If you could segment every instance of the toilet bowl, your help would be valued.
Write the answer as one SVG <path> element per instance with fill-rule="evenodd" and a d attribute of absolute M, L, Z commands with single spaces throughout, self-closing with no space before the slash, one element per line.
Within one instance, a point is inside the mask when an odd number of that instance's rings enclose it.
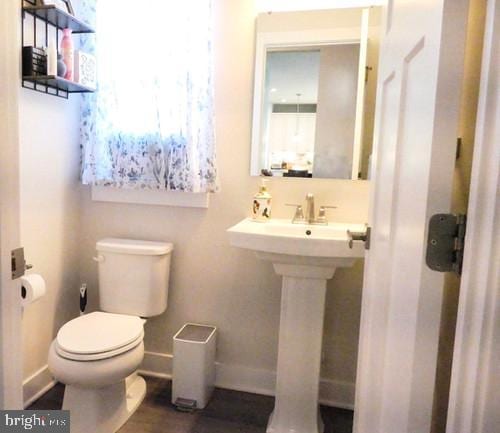
<path fill-rule="evenodd" d="M 48 366 L 55 379 L 66 385 L 62 409 L 70 410 L 70 425 L 72 433 L 114 433 L 122 426 L 140 405 L 146 393 L 146 382 L 136 373 L 144 357 L 144 317 L 150 317 L 163 313 L 167 306 L 168 283 L 172 245 L 168 243 L 109 238 L 99 241 L 96 246 L 99 255 L 93 259 L 98 263 L 99 285 L 99 302 L 102 310 L 81 316 L 63 325 L 49 348 Z"/>
<path fill-rule="evenodd" d="M 62 408 L 71 412 L 71 433 L 89 432 L 104 433 L 114 432 L 120 428 L 140 404 L 145 396 L 146 388 L 144 380 L 135 373 L 142 361 L 144 355 L 143 334 L 143 319 L 133 316 L 99 312 L 94 312 L 70 321 L 62 327 L 49 349 L 48 366 L 55 379 L 67 385 Z"/>

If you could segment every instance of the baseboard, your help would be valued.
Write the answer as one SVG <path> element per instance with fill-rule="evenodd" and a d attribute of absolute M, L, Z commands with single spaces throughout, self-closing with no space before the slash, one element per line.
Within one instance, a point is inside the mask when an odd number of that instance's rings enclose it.
<path fill-rule="evenodd" d="M 216 387 L 265 395 L 274 396 L 276 376 L 274 371 L 220 363 L 216 363 Z M 325 405 L 353 410 L 354 406 L 354 383 L 345 382 L 322 378 L 320 382 L 320 402 Z M 47 364 L 32 375 L 23 381 L 23 393 L 24 409 L 29 406 L 54 386 L 56 382 L 49 371 Z M 171 379 L 172 375 L 172 367 L 173 355 L 155 352 L 145 352 L 144 360 L 138 372 L 143 375 Z"/>
<path fill-rule="evenodd" d="M 273 396 L 274 392 L 276 380 L 276 375 L 274 371 L 262 369 L 255 369 L 247 367 L 220 363 L 216 363 L 216 387 L 259 394 Z M 345 382 L 322 378 L 320 382 L 320 403 L 329 406 L 343 408 L 353 410 L 354 406 L 354 383 Z M 140 368 L 139 373 L 146 376 L 158 377 L 162 378 L 171 379 L 172 375 L 172 367 L 173 355 L 154 352 L 145 352 L 144 360 Z"/>
<path fill-rule="evenodd" d="M 138 373 L 142 375 L 162 378 L 171 379 L 172 375 L 172 366 L 173 356 L 169 354 L 160 353 L 156 352 L 150 352 L 146 351 L 144 355 L 143 361 L 139 369 Z"/>
<path fill-rule="evenodd" d="M 53 387 L 56 383 L 56 382 L 50 372 L 47 365 L 46 365 L 40 369 L 30 376 L 23 381 L 23 404 L 25 409 Z"/>

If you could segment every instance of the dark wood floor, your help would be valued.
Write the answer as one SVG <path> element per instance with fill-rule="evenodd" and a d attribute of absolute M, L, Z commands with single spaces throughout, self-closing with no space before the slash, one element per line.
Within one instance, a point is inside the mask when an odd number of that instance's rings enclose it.
<path fill-rule="evenodd" d="M 146 397 L 143 403 L 137 411 L 119 431 L 119 433 L 265 433 L 268 418 L 273 408 L 274 398 L 253 394 L 227 390 L 216 389 L 210 402 L 205 409 L 192 414 L 176 411 L 170 403 L 171 395 L 171 381 L 152 378 L 146 378 L 148 389 Z M 322 407 L 321 411 L 325 426 L 325 433 L 352 433 L 353 411 L 327 407 Z M 29 409 L 35 409 L 48 410 L 61 408 L 64 390 L 64 386 L 59 384 L 34 403 Z"/>

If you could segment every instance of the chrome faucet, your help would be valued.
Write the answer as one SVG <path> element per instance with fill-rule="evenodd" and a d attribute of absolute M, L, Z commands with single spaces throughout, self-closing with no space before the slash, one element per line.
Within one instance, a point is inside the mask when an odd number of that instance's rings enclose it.
<path fill-rule="evenodd" d="M 292 224 L 306 224 L 327 225 L 328 221 L 326 217 L 326 209 L 330 208 L 335 210 L 336 206 L 320 206 L 317 219 L 315 213 L 315 209 L 314 196 L 311 192 L 306 195 L 306 207 L 305 216 L 304 214 L 302 205 L 298 204 L 287 204 L 287 206 L 292 206 L 296 207 L 295 213 L 292 219 Z"/>

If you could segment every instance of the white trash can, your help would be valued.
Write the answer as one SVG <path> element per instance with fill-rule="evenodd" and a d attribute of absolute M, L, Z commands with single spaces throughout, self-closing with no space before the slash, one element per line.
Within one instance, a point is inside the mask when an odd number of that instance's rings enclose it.
<path fill-rule="evenodd" d="M 181 410 L 187 410 L 202 409 L 206 406 L 214 388 L 215 378 L 216 327 L 190 323 L 186 323 L 173 338 L 173 363 L 172 386 L 172 403 Z"/>

